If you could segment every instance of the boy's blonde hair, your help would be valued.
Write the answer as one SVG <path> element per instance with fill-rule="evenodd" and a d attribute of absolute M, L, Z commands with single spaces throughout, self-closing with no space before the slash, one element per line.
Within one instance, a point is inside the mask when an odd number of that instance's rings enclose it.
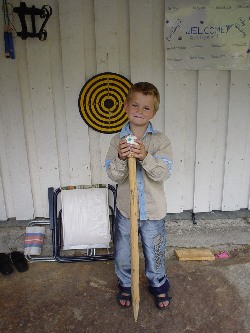
<path fill-rule="evenodd" d="M 135 92 L 139 92 L 145 95 L 152 95 L 154 99 L 154 108 L 155 112 L 157 112 L 159 108 L 160 100 L 160 95 L 158 89 L 152 84 L 148 82 L 139 82 L 132 85 L 128 93 L 126 100 L 129 102 L 132 96 Z"/>

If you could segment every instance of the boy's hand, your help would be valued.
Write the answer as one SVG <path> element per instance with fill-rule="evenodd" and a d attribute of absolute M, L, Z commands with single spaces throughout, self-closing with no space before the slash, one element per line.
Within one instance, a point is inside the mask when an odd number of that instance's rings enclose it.
<path fill-rule="evenodd" d="M 131 152 L 131 145 L 127 143 L 126 139 L 122 139 L 119 143 L 118 150 L 118 155 L 119 159 L 124 160 L 126 160 L 130 154 Z"/>
<path fill-rule="evenodd" d="M 140 160 L 141 161 L 143 161 L 147 155 L 147 151 L 145 150 L 145 146 L 141 140 L 135 139 L 135 143 L 136 141 L 137 145 L 131 145 L 131 155 L 136 158 Z"/>
<path fill-rule="evenodd" d="M 143 161 L 147 155 L 147 152 L 144 145 L 140 140 L 136 139 L 135 138 L 135 142 L 138 144 L 131 144 L 127 143 L 126 139 L 122 139 L 119 144 L 118 149 L 118 157 L 122 160 L 126 160 L 129 156 L 134 157 L 140 160 L 141 161 Z"/>

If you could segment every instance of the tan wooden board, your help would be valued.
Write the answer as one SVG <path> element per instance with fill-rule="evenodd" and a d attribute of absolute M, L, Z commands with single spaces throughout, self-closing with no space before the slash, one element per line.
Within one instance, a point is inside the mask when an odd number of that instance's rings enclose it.
<path fill-rule="evenodd" d="M 179 261 L 199 260 L 215 260 L 215 257 L 211 250 L 203 248 L 202 249 L 192 248 L 194 249 L 186 248 L 184 249 L 175 249 L 175 254 L 177 257 Z"/>

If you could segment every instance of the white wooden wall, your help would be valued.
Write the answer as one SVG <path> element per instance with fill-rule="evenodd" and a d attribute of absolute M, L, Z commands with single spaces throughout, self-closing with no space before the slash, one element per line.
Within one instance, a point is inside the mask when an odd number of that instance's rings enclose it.
<path fill-rule="evenodd" d="M 44 3 L 52 7 L 53 13 L 46 26 L 48 37 L 44 42 L 31 38 L 24 41 L 20 38 L 15 39 L 16 60 L 5 60 L 3 38 L 0 39 L 0 221 L 10 218 L 23 219 L 48 216 L 47 188 L 53 186 L 109 182 L 104 167 L 105 156 L 112 136 L 95 132 L 84 123 L 78 110 L 78 95 L 86 81 L 96 74 L 109 71 L 123 75 L 133 82 L 150 81 L 158 87 L 161 95 L 161 107 L 153 122 L 158 129 L 165 132 L 171 139 L 174 152 L 174 170 L 172 176 L 166 183 L 168 211 L 174 213 L 193 209 L 196 213 L 217 210 L 232 211 L 250 207 L 250 71 L 218 71 L 208 70 L 196 71 L 166 70 L 164 62 L 164 0 L 36 0 L 35 5 L 40 9 Z M 19 32 L 20 27 L 16 14 L 13 22 Z M 26 0 L 27 7 L 33 5 L 34 1 Z M 19 1 L 13 0 L 12 4 L 18 7 Z M 4 14 L 0 12 L 0 23 Z"/>

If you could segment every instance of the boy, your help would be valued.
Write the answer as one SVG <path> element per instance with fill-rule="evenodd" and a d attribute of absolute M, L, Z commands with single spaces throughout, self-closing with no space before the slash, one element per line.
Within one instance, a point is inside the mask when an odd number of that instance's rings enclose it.
<path fill-rule="evenodd" d="M 167 210 L 164 189 L 164 181 L 170 176 L 172 168 L 172 152 L 170 140 L 163 134 L 154 129 L 150 121 L 155 115 L 159 107 L 160 99 L 159 92 L 153 84 L 146 82 L 138 82 L 131 87 L 124 105 L 129 121 L 122 129 L 120 133 L 116 134 L 111 140 L 105 163 L 108 176 L 118 184 L 117 195 L 117 206 L 116 219 L 114 227 L 114 245 L 115 271 L 118 277 L 118 284 L 119 290 L 118 301 L 121 306 L 128 308 L 131 304 L 131 268 L 130 245 L 130 210 L 128 156 L 132 154 L 137 160 L 138 213 L 139 211 L 138 230 L 140 234 L 145 261 L 145 272 L 148 280 L 150 292 L 154 295 L 157 307 L 162 310 L 169 305 L 171 298 L 167 295 L 170 286 L 166 275 L 165 262 L 166 233 L 164 220 Z M 127 144 L 126 137 L 131 134 L 136 137 L 135 144 Z"/>

